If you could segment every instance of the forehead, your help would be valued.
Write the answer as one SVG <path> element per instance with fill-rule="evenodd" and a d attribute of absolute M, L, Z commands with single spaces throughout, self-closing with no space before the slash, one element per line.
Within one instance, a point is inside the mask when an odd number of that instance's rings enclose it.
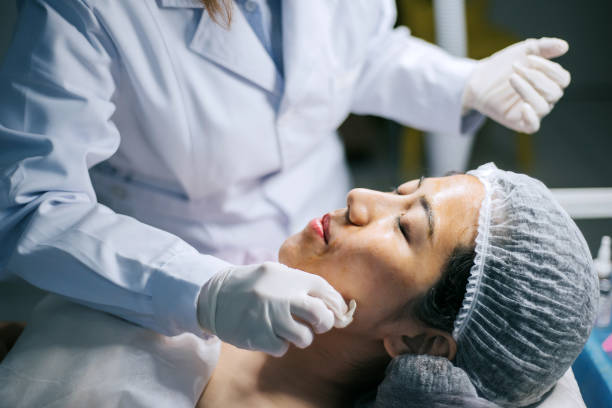
<path fill-rule="evenodd" d="M 441 232 L 438 238 L 439 244 L 451 247 L 447 250 L 452 251 L 457 245 L 472 246 L 476 237 L 479 212 L 481 204 L 485 194 L 484 186 L 476 177 L 469 175 L 455 175 L 446 177 L 430 179 L 423 183 L 423 189 L 430 197 L 432 207 L 438 211 L 437 216 Z"/>

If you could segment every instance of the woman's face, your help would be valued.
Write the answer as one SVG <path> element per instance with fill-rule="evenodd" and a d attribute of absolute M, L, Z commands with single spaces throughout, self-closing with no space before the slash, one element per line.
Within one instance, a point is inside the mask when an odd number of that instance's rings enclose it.
<path fill-rule="evenodd" d="M 354 322 L 346 330 L 361 331 L 375 329 L 379 324 L 391 321 L 410 300 L 418 298 L 436 283 L 451 252 L 459 245 L 472 246 L 476 235 L 479 209 L 484 195 L 484 187 L 477 178 L 467 175 L 454 175 L 448 177 L 414 180 L 403 184 L 394 192 L 381 192 L 363 189 L 354 189 L 347 195 L 347 208 L 337 210 L 310 222 L 304 230 L 286 240 L 280 250 L 279 260 L 286 265 L 322 276 L 340 292 L 346 300 L 355 299 L 358 305 Z"/>

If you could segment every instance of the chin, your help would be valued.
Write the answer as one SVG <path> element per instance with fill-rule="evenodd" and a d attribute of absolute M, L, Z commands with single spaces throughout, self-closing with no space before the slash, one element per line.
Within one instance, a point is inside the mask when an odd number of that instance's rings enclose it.
<path fill-rule="evenodd" d="M 320 256 L 316 254 L 312 247 L 311 238 L 302 232 L 300 232 L 289 237 L 281 246 L 279 250 L 278 257 L 279 262 L 289 267 L 302 270 L 306 272 L 322 276 L 321 271 L 321 266 L 326 263 Z"/>
<path fill-rule="evenodd" d="M 284 241 L 279 250 L 278 257 L 279 262 L 288 266 L 295 268 L 297 268 L 299 264 L 300 245 L 299 244 L 299 234 L 294 234 Z"/>

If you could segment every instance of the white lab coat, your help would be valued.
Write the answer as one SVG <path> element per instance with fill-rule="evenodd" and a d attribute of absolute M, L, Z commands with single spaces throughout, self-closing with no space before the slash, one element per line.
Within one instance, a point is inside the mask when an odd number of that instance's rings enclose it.
<path fill-rule="evenodd" d="M 237 7 L 229 31 L 212 22 L 197 0 L 23 0 L 15 36 L 0 75 L 0 279 L 17 276 L 32 284 L 169 335 L 190 332 L 200 334 L 195 312 L 199 288 L 215 273 L 229 263 L 250 263 L 272 258 L 287 234 L 303 227 L 307 220 L 343 205 L 348 182 L 342 147 L 334 131 L 350 112 L 379 115 L 426 130 L 457 132 L 461 125 L 461 93 L 475 63 L 450 56 L 430 44 L 411 37 L 405 28 L 393 29 L 395 9 L 393 0 L 282 0 L 284 78 L 279 75 L 275 65 Z"/>

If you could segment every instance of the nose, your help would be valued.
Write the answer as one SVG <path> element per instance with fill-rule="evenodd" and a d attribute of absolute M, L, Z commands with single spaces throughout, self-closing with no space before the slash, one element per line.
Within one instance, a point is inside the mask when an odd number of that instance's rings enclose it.
<path fill-rule="evenodd" d="M 351 223 L 359 226 L 363 226 L 388 213 L 395 212 L 406 206 L 407 196 L 402 196 L 365 189 L 361 188 L 357 188 L 350 191 L 347 196 L 348 218 Z"/>

